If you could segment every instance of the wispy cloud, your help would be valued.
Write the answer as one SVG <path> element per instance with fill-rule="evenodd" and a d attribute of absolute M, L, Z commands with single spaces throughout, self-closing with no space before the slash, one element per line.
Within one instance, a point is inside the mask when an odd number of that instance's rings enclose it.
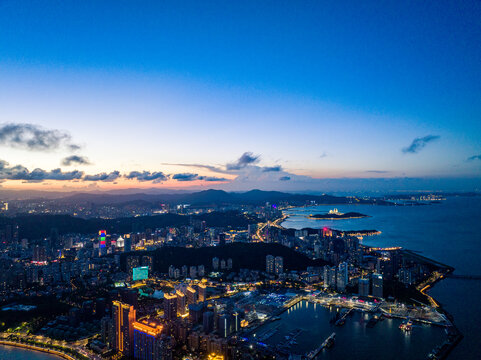
<path fill-rule="evenodd" d="M 63 159 L 61 164 L 65 166 L 78 165 L 89 165 L 91 164 L 87 157 L 80 156 L 76 155 L 72 155 L 67 157 L 66 157 Z"/>
<path fill-rule="evenodd" d="M 204 164 L 180 163 L 163 163 L 163 165 L 174 166 L 190 167 L 193 168 L 205 169 L 213 172 L 225 174 L 229 174 L 230 172 L 220 167 L 209 165 Z"/>
<path fill-rule="evenodd" d="M 45 129 L 33 124 L 23 124 L 8 123 L 0 125 L 0 145 L 16 148 L 22 148 L 27 150 L 44 151 L 57 150 L 55 149 L 64 148 L 73 151 L 80 149 L 80 146 L 72 142 L 71 135 L 63 131 L 52 129 Z"/>
<path fill-rule="evenodd" d="M 255 164 L 259 162 L 260 160 L 260 155 L 255 155 L 251 152 L 244 152 L 238 160 L 233 163 L 230 163 L 226 164 L 226 170 L 239 170 L 246 167 L 248 165 Z"/>
<path fill-rule="evenodd" d="M 280 177 L 279 180 L 282 181 L 287 181 L 291 180 L 291 177 L 287 176 L 282 176 L 284 177 Z"/>
<path fill-rule="evenodd" d="M 440 138 L 440 136 L 434 135 L 429 135 L 419 138 L 415 138 L 410 145 L 402 149 L 403 154 L 404 153 L 409 153 L 413 154 L 417 153 L 423 149 L 427 144 Z"/>
<path fill-rule="evenodd" d="M 481 154 L 479 155 L 474 155 L 468 158 L 467 161 L 481 160 Z"/>
<path fill-rule="evenodd" d="M 369 173 L 383 174 L 390 173 L 390 171 L 378 170 L 368 170 L 364 172 Z"/>
<path fill-rule="evenodd" d="M 325 152 L 323 152 L 319 157 L 319 158 L 323 158 L 327 157 L 327 153 Z"/>
<path fill-rule="evenodd" d="M 85 175 L 83 178 L 84 181 L 97 181 L 108 182 L 112 182 L 116 180 L 121 176 L 119 171 L 113 171 L 110 173 L 105 173 L 105 172 L 93 175 Z"/>
<path fill-rule="evenodd" d="M 220 177 L 202 176 L 197 175 L 199 174 L 187 173 L 179 173 L 178 174 L 174 174 L 171 178 L 178 181 L 192 181 L 199 180 L 211 182 L 220 181 L 227 181 L 228 179 Z"/>

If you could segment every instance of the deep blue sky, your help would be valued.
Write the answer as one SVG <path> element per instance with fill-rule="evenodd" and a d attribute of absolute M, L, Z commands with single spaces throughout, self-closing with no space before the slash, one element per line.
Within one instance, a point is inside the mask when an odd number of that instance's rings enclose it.
<path fill-rule="evenodd" d="M 376 170 L 387 176 L 444 177 L 479 177 L 481 160 L 466 160 L 481 153 L 481 1 L 390 2 L 252 1 L 0 1 L 0 103 L 7 110 L 0 116 L 0 122 L 27 123 L 66 130 L 85 145 L 83 152 L 93 158 L 97 152 L 89 135 L 97 129 L 111 134 L 106 141 L 111 149 L 131 135 L 130 144 L 137 144 L 136 124 L 140 124 L 143 134 L 156 133 L 165 146 L 155 154 L 152 148 L 141 149 L 146 139 L 128 153 L 133 155 L 125 162 L 109 162 L 100 156 L 93 160 L 96 171 L 130 170 L 169 171 L 162 163 L 189 163 L 217 165 L 232 161 L 247 150 L 261 155 L 263 165 L 280 165 L 292 174 L 320 177 L 371 177 Z M 402 153 L 415 140 L 429 135 L 440 136 L 416 153 Z M 30 156 L 13 149 L 7 161 L 11 164 L 21 163 L 30 168 Z M 43 157 L 40 165 L 53 168 Z"/>

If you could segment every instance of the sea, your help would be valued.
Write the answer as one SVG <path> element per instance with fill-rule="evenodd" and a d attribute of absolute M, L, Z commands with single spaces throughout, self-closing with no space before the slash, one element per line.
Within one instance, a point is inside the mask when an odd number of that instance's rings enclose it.
<path fill-rule="evenodd" d="M 13 347 L 7 346 L 0 346 L 0 359 L 3 360 L 51 360 L 62 359 L 56 356 L 40 352 L 28 350 L 20 348 Z"/>
<path fill-rule="evenodd" d="M 290 216 L 282 223 L 283 227 L 296 229 L 329 227 L 340 230 L 379 230 L 382 234 L 363 238 L 362 244 L 379 247 L 400 246 L 404 248 L 417 251 L 423 255 L 455 268 L 454 274 L 462 275 L 481 276 L 481 197 L 448 197 L 447 199 L 431 205 L 413 206 L 344 205 L 334 206 L 314 206 L 287 209 L 284 213 Z M 455 323 L 463 334 L 464 338 L 451 353 L 447 359 L 471 360 L 481 359 L 481 280 L 473 280 L 448 278 L 436 284 L 429 292 L 454 318 Z M 309 214 L 324 214 L 335 207 L 341 212 L 357 212 L 370 216 L 365 218 L 356 219 L 324 220 L 308 219 Z M 419 355 L 410 358 L 426 359 L 425 348 L 412 352 Z M 351 345 L 357 344 L 361 341 L 353 330 Z M 404 346 L 408 348 L 419 346 L 407 341 Z M 390 352 L 390 346 L 386 343 L 385 348 L 386 354 Z M 399 359 L 406 358 L 400 355 Z"/>

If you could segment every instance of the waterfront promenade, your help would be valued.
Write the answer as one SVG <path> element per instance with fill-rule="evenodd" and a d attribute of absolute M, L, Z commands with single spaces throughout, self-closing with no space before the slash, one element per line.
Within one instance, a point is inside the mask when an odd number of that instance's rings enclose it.
<path fill-rule="evenodd" d="M 60 357 L 67 360 L 78 360 L 78 358 L 72 356 L 62 352 L 55 350 L 38 346 L 34 345 L 24 344 L 17 342 L 10 341 L 6 340 L 0 340 L 0 345 L 7 346 L 22 348 L 27 350 L 41 352 Z"/>

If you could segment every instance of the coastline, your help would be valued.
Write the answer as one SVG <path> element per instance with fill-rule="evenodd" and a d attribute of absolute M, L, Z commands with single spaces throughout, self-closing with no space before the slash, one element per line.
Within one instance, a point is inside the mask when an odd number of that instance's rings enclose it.
<path fill-rule="evenodd" d="M 34 351 L 48 354 L 54 356 L 58 358 L 62 358 L 68 360 L 77 360 L 69 355 L 55 350 L 42 348 L 34 345 L 20 344 L 22 343 L 13 342 L 4 340 L 0 340 L 0 345 L 2 346 L 11 347 L 15 347 L 30 351 Z"/>

